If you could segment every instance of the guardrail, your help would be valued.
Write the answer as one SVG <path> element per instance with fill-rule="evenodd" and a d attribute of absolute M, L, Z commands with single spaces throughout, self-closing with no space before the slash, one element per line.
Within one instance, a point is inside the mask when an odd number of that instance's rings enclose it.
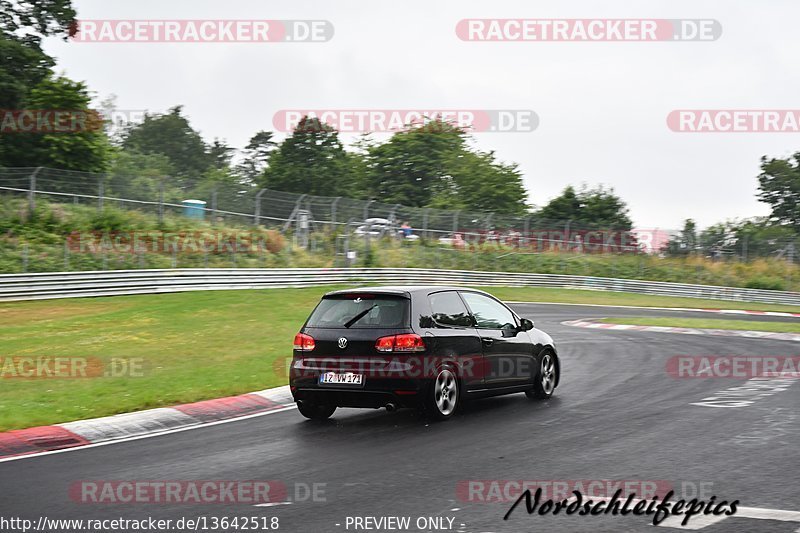
<path fill-rule="evenodd" d="M 520 286 L 601 290 L 663 296 L 673 296 L 796 305 L 800 305 L 800 293 L 791 292 L 594 277 L 548 274 L 419 269 L 375 268 L 292 268 L 288 269 L 180 269 L 37 273 L 0 275 L 0 301 L 10 301 L 177 292 L 201 290 L 216 290 L 305 287 L 337 284 L 368 283 L 491 286 Z"/>

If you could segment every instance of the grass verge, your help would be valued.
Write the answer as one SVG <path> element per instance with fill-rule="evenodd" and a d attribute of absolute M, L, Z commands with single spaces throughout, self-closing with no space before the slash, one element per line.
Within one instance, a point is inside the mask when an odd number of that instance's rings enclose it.
<path fill-rule="evenodd" d="M 292 339 L 321 295 L 334 287 L 200 292 L 27 302 L 0 304 L 0 431 L 70 421 L 249 392 L 286 383 L 285 358 L 291 356 Z M 502 299 L 557 302 L 684 307 L 721 307 L 800 311 L 788 306 L 771 306 L 678 298 L 663 298 L 579 290 L 495 287 L 486 289 Z M 132 376 L 67 379 L 31 379 L 9 378 L 8 358 L 45 357 L 93 358 L 108 365 L 112 360 L 142 358 L 141 371 Z"/>
<path fill-rule="evenodd" d="M 800 306 L 705 299 L 646 295 L 615 292 L 573 289 L 559 289 L 524 287 L 492 287 L 484 289 L 502 299 L 508 301 L 526 301 L 610 305 L 640 306 L 649 307 L 727 309 L 740 309 L 760 311 L 776 311 L 800 313 Z"/>
<path fill-rule="evenodd" d="M 657 326 L 708 329 L 743 330 L 784 333 L 800 333 L 800 323 L 790 322 L 777 322 L 734 320 L 661 317 L 614 317 L 599 320 L 605 323 L 650 326 Z"/>

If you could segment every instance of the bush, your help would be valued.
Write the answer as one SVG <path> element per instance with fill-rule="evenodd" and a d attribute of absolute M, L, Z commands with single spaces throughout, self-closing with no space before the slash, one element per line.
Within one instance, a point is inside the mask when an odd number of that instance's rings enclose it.
<path fill-rule="evenodd" d="M 748 280 L 745 285 L 746 288 L 772 290 L 786 290 L 786 284 L 783 279 L 775 277 L 763 276 L 759 276 Z"/>
<path fill-rule="evenodd" d="M 354 236 L 344 240 L 339 231 L 322 230 L 311 233 L 307 250 L 292 246 L 293 236 L 262 226 L 252 226 L 247 218 L 241 223 L 218 220 L 215 225 L 206 220 L 189 219 L 174 212 L 165 212 L 162 221 L 156 214 L 136 209 L 122 209 L 108 203 L 100 213 L 96 204 L 55 203 L 38 198 L 35 213 L 28 213 L 27 198 L 0 195 L 0 273 L 32 272 L 151 268 L 273 268 L 342 266 L 348 262 L 344 257 L 345 240 L 357 255 L 354 266 L 397 267 L 489 271 L 529 272 L 690 283 L 775 290 L 800 290 L 800 267 L 781 258 L 759 258 L 748 261 L 713 261 L 702 256 L 668 257 L 606 253 L 584 254 L 562 251 L 532 252 L 494 243 L 471 244 L 462 248 L 444 246 L 436 240 L 400 240 L 389 237 L 370 239 L 368 249 L 366 239 Z M 158 247 L 145 253 L 129 253 L 116 248 L 77 250 L 65 244 L 66 238 L 76 233 L 104 234 L 118 232 L 125 234 L 135 231 L 159 234 L 187 235 L 187 242 L 221 243 L 206 252 L 201 248 L 195 249 L 187 245 L 177 252 Z M 234 245 L 240 237 L 245 248 L 225 246 L 228 241 Z"/>
<path fill-rule="evenodd" d="M 265 233 L 265 246 L 267 250 L 271 253 L 277 253 L 283 250 L 285 246 L 285 240 L 283 236 L 280 232 L 273 230 L 267 230 Z"/>

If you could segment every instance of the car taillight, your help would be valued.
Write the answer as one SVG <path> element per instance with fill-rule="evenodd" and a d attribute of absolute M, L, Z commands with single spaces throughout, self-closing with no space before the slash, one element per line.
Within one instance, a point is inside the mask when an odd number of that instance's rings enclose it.
<path fill-rule="evenodd" d="M 388 336 L 386 337 L 382 337 L 377 340 L 375 346 L 376 350 L 382 352 L 389 352 L 393 351 L 394 347 L 394 342 L 395 336 Z"/>
<path fill-rule="evenodd" d="M 376 342 L 375 347 L 377 351 L 384 352 L 421 352 L 425 350 L 425 345 L 422 337 L 416 334 L 401 334 L 378 338 Z"/>
<path fill-rule="evenodd" d="M 298 333 L 294 339 L 294 350 L 303 351 L 313 351 L 315 347 L 315 340 L 309 335 L 302 333 Z"/>

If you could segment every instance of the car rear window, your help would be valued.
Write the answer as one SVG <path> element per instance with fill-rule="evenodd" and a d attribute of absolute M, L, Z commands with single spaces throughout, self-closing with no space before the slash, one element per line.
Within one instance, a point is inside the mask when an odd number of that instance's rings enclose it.
<path fill-rule="evenodd" d="M 345 294 L 323 298 L 309 318 L 306 327 L 333 328 L 392 328 L 407 327 L 409 323 L 409 299 L 398 296 L 379 294 Z"/>
<path fill-rule="evenodd" d="M 468 327 L 472 326 L 472 320 L 463 302 L 457 293 L 453 291 L 435 293 L 429 296 L 433 317 L 437 324 L 454 327 Z"/>

